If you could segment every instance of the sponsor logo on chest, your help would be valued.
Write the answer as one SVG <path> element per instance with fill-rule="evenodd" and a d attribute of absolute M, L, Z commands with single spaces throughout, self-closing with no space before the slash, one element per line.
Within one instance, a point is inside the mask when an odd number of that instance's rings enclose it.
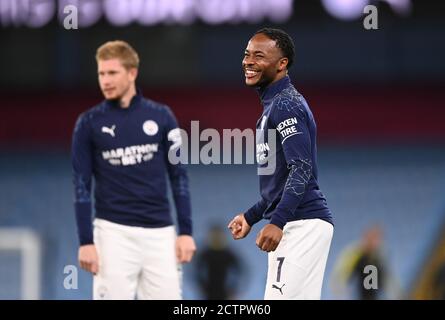
<path fill-rule="evenodd" d="M 158 143 L 151 143 L 147 144 L 139 144 L 110 149 L 102 151 L 102 159 L 114 166 L 126 166 L 135 165 L 152 160 L 156 152 L 158 152 Z M 159 130 L 158 124 L 152 120 L 146 120 L 139 129 L 136 128 L 132 129 L 136 135 L 140 135 L 140 130 L 146 135 L 151 136 L 155 136 Z M 118 137 L 117 136 L 116 124 L 101 127 L 101 132 L 114 138 Z"/>
<path fill-rule="evenodd" d="M 139 164 L 143 162 L 150 161 L 158 150 L 158 143 L 152 144 L 136 145 L 113 149 L 103 151 L 102 156 L 104 160 L 109 162 L 112 165 L 120 165 L 124 166 L 133 165 Z"/>

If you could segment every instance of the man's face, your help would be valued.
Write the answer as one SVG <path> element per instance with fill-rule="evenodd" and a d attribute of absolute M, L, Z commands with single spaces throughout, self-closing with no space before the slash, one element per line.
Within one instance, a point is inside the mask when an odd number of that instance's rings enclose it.
<path fill-rule="evenodd" d="M 287 58 L 283 58 L 281 50 L 276 45 L 275 41 L 260 33 L 252 37 L 248 43 L 247 47 L 245 50 L 244 57 L 242 64 L 245 76 L 245 82 L 247 86 L 261 87 L 266 86 L 278 79 L 281 74 L 285 73 L 288 60 Z"/>
<path fill-rule="evenodd" d="M 136 78 L 137 74 L 137 69 L 133 68 L 133 69 L 128 70 L 124 67 L 119 59 L 111 59 L 107 60 L 98 60 L 98 76 L 100 87 L 104 96 L 108 100 L 117 100 L 121 99 L 130 88 L 133 84 Z"/>

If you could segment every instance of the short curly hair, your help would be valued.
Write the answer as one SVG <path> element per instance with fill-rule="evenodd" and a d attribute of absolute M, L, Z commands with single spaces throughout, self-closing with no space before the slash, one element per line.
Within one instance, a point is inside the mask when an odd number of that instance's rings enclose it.
<path fill-rule="evenodd" d="M 287 68 L 289 69 L 292 65 L 294 60 L 295 52 L 295 48 L 294 43 L 291 37 L 284 31 L 280 29 L 272 28 L 263 28 L 259 30 L 254 34 L 263 34 L 272 40 L 276 41 L 276 45 L 282 52 L 283 56 L 288 59 L 288 63 Z"/>

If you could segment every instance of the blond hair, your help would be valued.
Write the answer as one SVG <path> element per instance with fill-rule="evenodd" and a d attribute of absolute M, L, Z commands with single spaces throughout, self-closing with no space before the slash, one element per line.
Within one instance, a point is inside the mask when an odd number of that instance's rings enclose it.
<path fill-rule="evenodd" d="M 139 57 L 137 53 L 127 42 L 119 40 L 111 41 L 105 43 L 98 48 L 96 52 L 96 60 L 98 61 L 100 60 L 119 59 L 124 67 L 128 70 L 132 68 L 139 68 Z"/>

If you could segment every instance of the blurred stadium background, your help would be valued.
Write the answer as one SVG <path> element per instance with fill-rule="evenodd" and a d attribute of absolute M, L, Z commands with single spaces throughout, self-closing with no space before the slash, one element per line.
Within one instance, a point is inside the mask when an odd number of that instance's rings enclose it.
<path fill-rule="evenodd" d="M 240 61 L 248 39 L 260 26 L 282 27 L 293 36 L 296 46 L 296 62 L 290 73 L 295 85 L 306 97 L 317 119 L 319 131 L 320 184 L 335 215 L 336 227 L 325 278 L 323 299 L 338 299 L 332 289 L 333 268 L 342 250 L 359 239 L 368 226 L 379 224 L 383 229 L 386 261 L 398 292 L 387 298 L 434 299 L 445 286 L 445 279 L 438 277 L 445 264 L 445 26 L 443 1 L 400 0 L 382 1 L 350 0 L 243 0 L 234 1 L 166 0 L 77 0 L 0 0 L 0 284 L 0 299 L 36 298 L 41 299 L 91 299 L 91 276 L 79 270 L 78 289 L 64 289 L 65 266 L 77 265 L 77 241 L 74 217 L 69 146 L 76 115 L 102 100 L 96 81 L 95 49 L 106 40 L 121 39 L 130 42 L 139 53 L 142 60 L 138 84 L 146 96 L 170 105 L 184 129 L 189 129 L 191 120 L 200 120 L 200 128 L 253 128 L 261 109 L 255 92 L 244 87 Z M 189 165 L 195 235 L 199 249 L 203 247 L 208 228 L 216 222 L 224 226 L 234 214 L 246 209 L 259 198 L 255 165 Z M 228 243 L 247 267 L 239 299 L 262 299 L 268 260 L 253 244 L 257 226 L 245 241 Z M 63 7 L 71 2 L 79 7 L 79 30 L 63 29 Z M 184 296 L 187 300 L 201 297 L 194 278 L 194 263 L 185 267 Z M 378 30 L 365 30 L 363 26 L 363 6 L 374 3 L 378 9 Z"/>

